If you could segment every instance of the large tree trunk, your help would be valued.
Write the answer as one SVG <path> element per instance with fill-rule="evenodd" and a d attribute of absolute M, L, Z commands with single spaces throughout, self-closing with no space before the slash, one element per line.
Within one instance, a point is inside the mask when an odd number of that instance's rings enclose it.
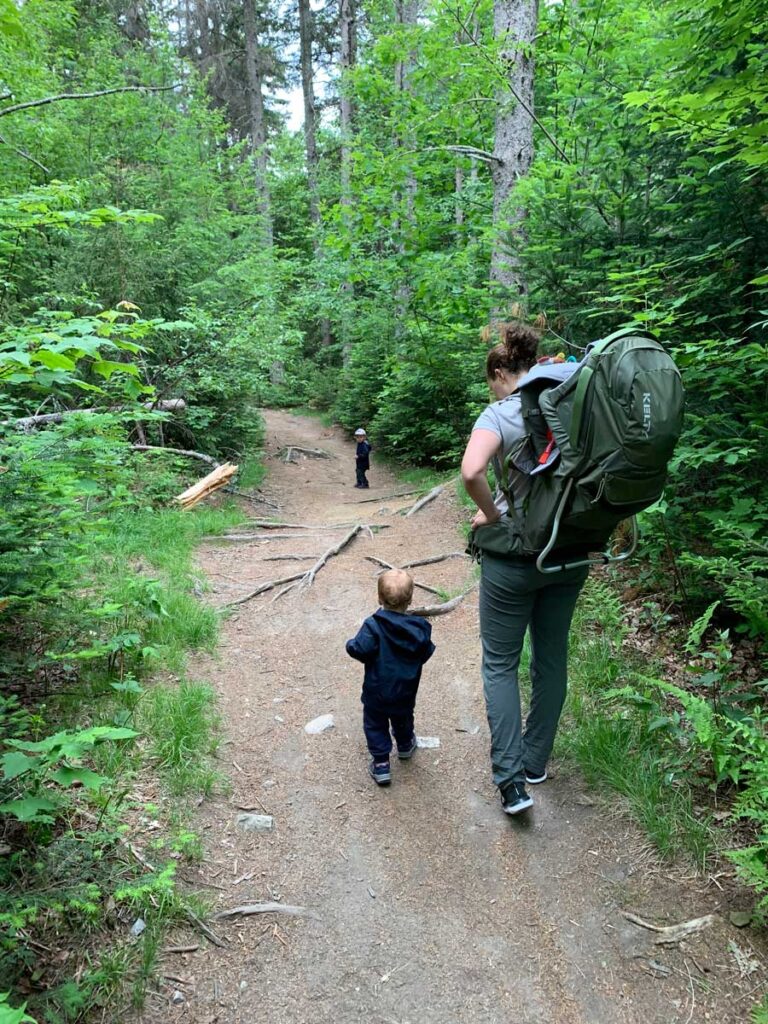
<path fill-rule="evenodd" d="M 397 224 L 400 231 L 399 251 L 405 264 L 408 253 L 408 237 L 415 226 L 414 208 L 417 184 L 411 161 L 409 159 L 403 196 L 405 209 L 405 224 Z M 396 292 L 395 331 L 398 337 L 403 334 L 412 292 L 407 271 Z M 415 63 L 415 54 L 410 53 L 395 64 L 395 86 L 398 93 L 407 94 L 412 91 L 412 70 Z M 420 0 L 396 0 L 396 19 L 398 24 L 408 28 L 416 25 L 420 6 Z M 409 150 L 414 148 L 412 139 L 396 137 L 395 146 Z"/>
<path fill-rule="evenodd" d="M 246 56 L 248 106 L 249 113 L 251 146 L 258 206 L 262 219 L 263 240 L 268 247 L 273 244 L 273 234 L 270 199 L 267 172 L 266 127 L 260 54 L 256 23 L 255 0 L 244 0 L 243 7 Z"/>
<path fill-rule="evenodd" d="M 494 35 L 501 45 L 500 57 L 507 73 L 507 87 L 499 94 L 495 130 L 494 162 L 492 169 L 494 192 L 493 219 L 496 230 L 491 260 L 491 279 L 512 297 L 524 295 L 527 289 L 521 270 L 519 252 L 525 240 L 525 209 L 514 201 L 514 188 L 517 181 L 529 171 L 533 157 L 533 120 L 534 44 L 538 15 L 538 0 L 494 0 Z"/>
<path fill-rule="evenodd" d="M 343 81 L 340 102 L 341 157 L 341 206 L 348 208 L 351 204 L 351 140 L 354 112 L 349 83 Z M 340 37 L 340 66 L 342 78 L 355 66 L 356 54 L 356 18 L 354 0 L 340 0 L 339 15 Z"/>
<path fill-rule="evenodd" d="M 341 156 L 340 169 L 340 200 L 343 225 L 348 229 L 350 225 L 350 213 L 352 205 L 351 178 L 351 150 L 354 116 L 354 108 L 348 74 L 354 68 L 356 60 L 356 19 L 355 0 L 339 0 L 340 56 L 340 67 L 342 78 L 340 105 Z M 348 366 L 351 356 L 351 344 L 349 339 L 347 326 L 349 322 L 351 304 L 354 297 L 354 285 L 347 275 L 341 286 L 343 301 L 341 313 L 341 324 L 342 360 L 344 366 Z"/>
<path fill-rule="evenodd" d="M 313 83 L 312 44 L 313 39 L 312 16 L 309 0 L 298 0 L 299 16 L 300 54 L 301 73 L 304 108 L 304 133 L 311 219 L 316 228 L 320 220 L 317 190 L 317 176 L 318 158 L 316 140 L 316 113 Z"/>

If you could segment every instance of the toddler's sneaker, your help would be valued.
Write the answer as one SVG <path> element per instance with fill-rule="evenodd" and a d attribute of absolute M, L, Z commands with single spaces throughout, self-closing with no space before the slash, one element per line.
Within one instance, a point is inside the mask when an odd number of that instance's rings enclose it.
<path fill-rule="evenodd" d="M 540 772 L 531 771 L 526 768 L 525 771 L 525 780 L 527 784 L 534 785 L 540 784 L 546 781 L 548 777 L 546 769 Z"/>
<path fill-rule="evenodd" d="M 397 753 L 399 760 L 410 760 L 417 748 L 417 740 L 414 733 L 410 744 L 405 748 L 401 748 L 398 746 Z"/>
<path fill-rule="evenodd" d="M 368 770 L 371 777 L 377 785 L 384 786 L 389 785 L 391 781 L 391 773 L 389 760 L 378 762 L 372 759 L 369 763 Z"/>
<path fill-rule="evenodd" d="M 527 793 L 523 784 L 512 782 L 500 791 L 502 806 L 505 813 L 509 815 L 516 815 L 527 810 L 533 806 L 533 800 Z"/>

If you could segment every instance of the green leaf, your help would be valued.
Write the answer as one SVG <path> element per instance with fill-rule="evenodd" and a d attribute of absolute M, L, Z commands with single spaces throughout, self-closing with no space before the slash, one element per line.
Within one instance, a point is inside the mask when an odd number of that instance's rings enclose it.
<path fill-rule="evenodd" d="M 76 363 L 71 359 L 61 353 L 52 351 L 49 349 L 40 349 L 33 353 L 32 358 L 34 362 L 40 363 L 51 370 L 66 370 L 71 371 L 76 368 Z"/>
<path fill-rule="evenodd" d="M 50 775 L 51 779 L 63 786 L 70 786 L 78 783 L 90 790 L 97 790 L 109 780 L 103 776 L 99 775 L 91 770 L 83 767 L 62 766 Z"/>
<path fill-rule="evenodd" d="M 60 804 L 43 797 L 28 797 L 21 799 L 0 804 L 0 813 L 10 814 L 23 822 L 53 822 L 54 818 L 50 812 L 56 811 Z"/>
<path fill-rule="evenodd" d="M 30 757 L 18 751 L 7 751 L 2 758 L 2 766 L 4 778 L 9 781 L 38 766 L 41 762 L 41 758 L 36 758 Z"/>
<path fill-rule="evenodd" d="M 114 373 L 125 373 L 134 376 L 139 376 L 139 369 L 135 365 L 128 363 L 124 363 L 107 360 L 98 360 L 93 363 L 93 368 L 95 372 L 109 380 Z"/>

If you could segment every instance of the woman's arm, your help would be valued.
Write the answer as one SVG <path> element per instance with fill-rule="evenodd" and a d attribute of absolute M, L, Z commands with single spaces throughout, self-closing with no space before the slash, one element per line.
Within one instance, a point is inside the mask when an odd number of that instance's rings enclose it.
<path fill-rule="evenodd" d="M 500 450 L 501 440 L 497 434 L 490 430 L 479 428 L 472 432 L 462 460 L 461 471 L 462 479 L 467 492 L 477 505 L 479 510 L 472 522 L 473 527 L 484 525 L 494 522 L 501 516 L 493 501 L 492 493 L 487 480 L 487 471 L 490 460 Z"/>

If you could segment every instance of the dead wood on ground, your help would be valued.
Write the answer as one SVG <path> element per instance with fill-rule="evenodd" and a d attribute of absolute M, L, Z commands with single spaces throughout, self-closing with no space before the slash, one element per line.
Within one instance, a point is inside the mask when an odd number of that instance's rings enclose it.
<path fill-rule="evenodd" d="M 625 918 L 638 926 L 657 933 L 653 940 L 654 944 L 673 944 L 681 941 L 712 925 L 716 919 L 716 915 L 710 914 L 671 926 L 658 926 L 648 922 L 631 912 L 626 911 L 622 913 Z"/>
<path fill-rule="evenodd" d="M 299 457 L 325 459 L 330 459 L 334 457 L 328 452 L 322 449 L 312 449 L 294 445 L 289 445 L 279 450 L 274 457 L 279 458 L 286 463 L 294 463 L 299 460 L 294 458 L 294 453 L 299 453 Z"/>
<path fill-rule="evenodd" d="M 422 559 L 415 560 L 403 563 L 402 568 L 406 569 L 426 565 L 438 563 L 442 561 L 454 558 L 461 558 L 468 557 L 465 552 L 458 551 L 449 553 L 437 555 Z"/>
<path fill-rule="evenodd" d="M 418 607 L 409 609 L 409 614 L 425 617 L 433 617 L 449 613 L 459 606 L 474 587 L 448 601 L 438 605 Z"/>
<path fill-rule="evenodd" d="M 155 446 L 142 444 L 137 444 L 132 446 L 133 451 L 153 452 L 157 451 L 194 459 L 201 461 L 215 468 L 219 468 L 220 464 L 213 456 L 192 450 L 184 450 L 159 446 Z"/>
<path fill-rule="evenodd" d="M 412 489 L 390 493 L 390 494 L 374 497 L 343 502 L 345 504 L 357 504 L 379 502 L 388 500 L 392 498 L 402 497 L 420 493 L 422 489 L 420 488 L 412 488 Z"/>
<path fill-rule="evenodd" d="M 273 902 L 264 902 L 262 903 L 244 904 L 231 909 L 222 911 L 214 915 L 214 920 L 219 920 L 231 917 L 270 913 L 281 914 L 288 916 L 306 916 L 308 912 L 305 907 Z"/>
<path fill-rule="evenodd" d="M 406 518 L 413 515 L 426 505 L 438 497 L 444 491 L 444 485 L 438 485 L 417 501 L 405 514 Z"/>
<path fill-rule="evenodd" d="M 173 499 L 180 504 L 185 511 L 198 504 L 213 493 L 226 485 L 238 471 L 239 466 L 227 463 L 218 467 L 205 477 Z"/>

